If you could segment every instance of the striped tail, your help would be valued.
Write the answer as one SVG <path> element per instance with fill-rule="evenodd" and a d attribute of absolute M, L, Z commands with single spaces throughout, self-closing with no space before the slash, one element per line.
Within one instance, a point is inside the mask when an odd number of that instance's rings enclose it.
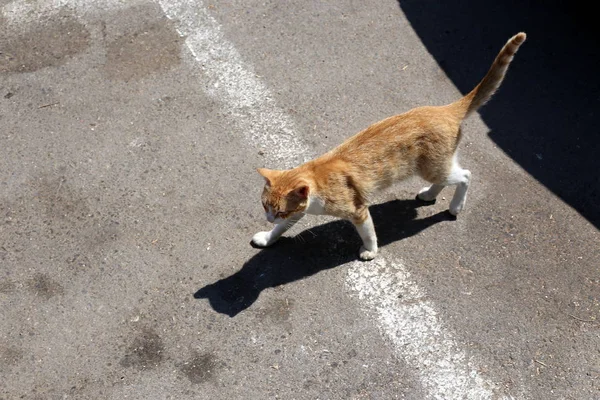
<path fill-rule="evenodd" d="M 520 32 L 511 38 L 501 50 L 486 75 L 478 85 L 469 93 L 457 102 L 465 112 L 465 117 L 475 111 L 489 100 L 502 83 L 510 63 L 520 46 L 526 39 L 526 33 Z"/>

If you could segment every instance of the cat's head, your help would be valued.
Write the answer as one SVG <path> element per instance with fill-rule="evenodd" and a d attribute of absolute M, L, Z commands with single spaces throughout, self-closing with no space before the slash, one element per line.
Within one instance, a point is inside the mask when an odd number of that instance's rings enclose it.
<path fill-rule="evenodd" d="M 266 215 L 267 221 L 278 224 L 284 222 L 294 215 L 304 212 L 308 205 L 310 188 L 308 182 L 292 170 L 280 171 L 261 168 L 257 171 L 265 178 L 265 184 L 261 199 Z"/>

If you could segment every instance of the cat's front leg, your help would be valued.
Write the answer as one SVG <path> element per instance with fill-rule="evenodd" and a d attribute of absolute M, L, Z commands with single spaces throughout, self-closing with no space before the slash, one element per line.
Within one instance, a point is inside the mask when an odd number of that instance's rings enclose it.
<path fill-rule="evenodd" d="M 422 188 L 419 192 L 417 196 L 420 200 L 426 201 L 428 202 L 437 200 L 436 199 L 436 198 L 443 189 L 446 186 L 438 184 L 433 184 L 433 185 Z"/>
<path fill-rule="evenodd" d="M 364 244 L 360 247 L 359 254 L 360 259 L 367 261 L 375 258 L 378 252 L 377 239 L 373 222 L 370 214 L 366 206 L 352 221 Z"/>
<path fill-rule="evenodd" d="M 253 244 L 259 247 L 266 247 L 270 246 L 276 242 L 280 237 L 304 216 L 304 214 L 297 214 L 282 222 L 275 225 L 273 229 L 270 231 L 259 232 L 254 235 L 252 239 Z"/>

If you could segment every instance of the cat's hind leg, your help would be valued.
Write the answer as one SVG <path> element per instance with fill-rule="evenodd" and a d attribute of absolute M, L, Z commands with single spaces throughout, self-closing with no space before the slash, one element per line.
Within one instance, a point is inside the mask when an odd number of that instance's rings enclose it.
<path fill-rule="evenodd" d="M 456 185 L 456 189 L 453 197 L 450 203 L 449 210 L 450 213 L 455 216 L 459 214 L 464 209 L 467 197 L 467 192 L 470 184 L 471 176 L 471 171 L 461 168 L 454 157 L 449 174 L 443 183 L 444 186 Z"/>
<path fill-rule="evenodd" d="M 456 185 L 456 189 L 453 197 L 450 203 L 449 212 L 455 216 L 461 212 L 464 208 L 466 203 L 467 193 L 471 178 L 471 172 L 460 167 L 457 161 L 456 153 L 451 157 L 446 158 L 447 161 L 437 162 L 431 162 L 425 165 L 427 168 L 422 169 L 421 174 L 423 178 L 433 183 L 431 186 L 421 189 L 417 196 L 420 200 L 429 201 L 434 200 L 444 187 Z"/>
<path fill-rule="evenodd" d="M 465 208 L 465 204 L 467 200 L 467 192 L 469 189 L 469 185 L 471 181 L 471 171 L 462 168 L 455 162 L 452 163 L 452 169 L 450 170 L 450 174 L 444 183 L 447 185 L 456 185 L 456 189 L 450 203 L 450 214 L 457 215 Z"/>
<path fill-rule="evenodd" d="M 297 214 L 279 224 L 276 224 L 271 231 L 257 232 L 252 238 L 252 243 L 258 247 L 267 247 L 275 243 L 281 236 L 301 219 L 305 214 Z"/>

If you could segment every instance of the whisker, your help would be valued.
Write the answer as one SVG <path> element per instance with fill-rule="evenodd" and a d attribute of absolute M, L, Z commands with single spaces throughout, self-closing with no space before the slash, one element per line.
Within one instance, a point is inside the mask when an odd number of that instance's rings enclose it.
<path fill-rule="evenodd" d="M 315 237 L 317 237 L 317 233 L 316 235 L 311 229 L 307 229 L 305 230 L 313 235 L 313 239 Z"/>
<path fill-rule="evenodd" d="M 306 243 L 306 239 L 303 236 L 301 232 L 300 234 L 299 234 L 295 236 L 294 235 L 294 239 L 300 242 L 305 243 Z"/>

